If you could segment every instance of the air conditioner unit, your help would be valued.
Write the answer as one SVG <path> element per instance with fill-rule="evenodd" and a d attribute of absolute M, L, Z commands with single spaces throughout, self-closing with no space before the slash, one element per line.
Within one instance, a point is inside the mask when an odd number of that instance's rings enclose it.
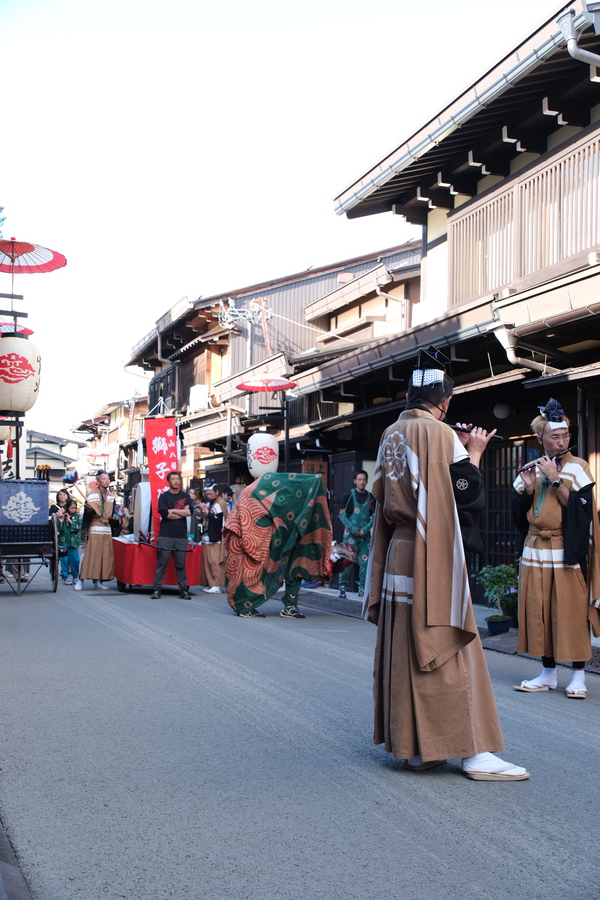
<path fill-rule="evenodd" d="M 195 384 L 190 388 L 188 408 L 188 415 L 200 410 L 207 409 L 209 404 L 209 396 L 208 385 L 204 384 Z"/>

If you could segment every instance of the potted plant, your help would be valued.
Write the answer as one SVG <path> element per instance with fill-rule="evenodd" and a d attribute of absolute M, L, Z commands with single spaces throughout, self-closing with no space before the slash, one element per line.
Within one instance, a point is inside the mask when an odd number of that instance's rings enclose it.
<path fill-rule="evenodd" d="M 508 564 L 502 564 L 497 566 L 486 565 L 473 577 L 483 586 L 485 599 L 488 607 L 497 609 L 497 613 L 486 618 L 490 635 L 505 633 L 509 630 L 512 620 L 511 614 L 507 614 L 506 609 L 511 611 L 517 607 L 518 574 L 516 566 Z"/>

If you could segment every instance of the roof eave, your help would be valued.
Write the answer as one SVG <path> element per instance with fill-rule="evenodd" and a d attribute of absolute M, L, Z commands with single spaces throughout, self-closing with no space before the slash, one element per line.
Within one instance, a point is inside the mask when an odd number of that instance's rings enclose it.
<path fill-rule="evenodd" d="M 335 211 L 339 215 L 347 214 L 416 160 L 422 157 L 468 121 L 480 110 L 495 100 L 555 51 L 557 47 L 567 44 L 561 29 L 556 30 L 554 16 L 480 79 L 400 146 L 338 196 Z M 516 55 L 517 63 L 489 84 L 489 79 L 509 59 Z M 535 40 L 537 35 L 543 39 L 541 44 L 535 47 L 523 58 L 519 59 L 518 51 Z M 579 30 L 589 24 L 589 16 L 582 11 L 574 20 L 574 27 Z M 583 4 L 579 1 L 566 5 L 556 12 L 556 16 L 565 9 Z M 471 98 L 460 105 L 461 100 L 471 94 Z"/>

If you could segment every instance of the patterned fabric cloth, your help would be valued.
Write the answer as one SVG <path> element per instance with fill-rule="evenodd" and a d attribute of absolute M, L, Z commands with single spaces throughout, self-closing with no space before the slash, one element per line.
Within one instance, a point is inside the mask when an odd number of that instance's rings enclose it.
<path fill-rule="evenodd" d="M 223 529 L 223 537 L 228 553 L 225 567 L 228 602 L 238 614 L 254 609 L 268 600 L 284 582 L 286 587 L 284 603 L 288 605 L 295 602 L 302 580 L 310 581 L 327 577 L 331 544 L 331 522 L 321 475 L 267 473 L 246 488 L 239 497 Z"/>
<path fill-rule="evenodd" d="M 81 535 L 82 521 L 80 513 L 75 513 L 68 521 L 66 516 L 62 519 L 57 521 L 58 546 L 68 548 L 79 548 L 81 541 Z"/>

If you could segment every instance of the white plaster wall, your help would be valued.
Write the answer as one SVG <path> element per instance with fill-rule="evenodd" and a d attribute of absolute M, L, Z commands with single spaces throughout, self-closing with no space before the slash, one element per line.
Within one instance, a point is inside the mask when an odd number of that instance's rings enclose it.
<path fill-rule="evenodd" d="M 468 201 L 472 199 L 471 195 L 467 194 L 460 194 L 460 193 L 455 196 L 454 201 L 454 209 L 456 209 Z"/>
<path fill-rule="evenodd" d="M 581 132 L 582 128 L 578 126 L 572 126 L 566 125 L 564 126 L 560 126 L 558 130 L 550 134 L 547 139 L 547 149 L 549 150 L 553 149 L 565 141 Z"/>
<path fill-rule="evenodd" d="M 491 187 L 492 187 L 505 180 L 503 176 L 499 175 L 488 175 L 480 179 L 477 183 L 477 194 L 479 194 Z"/>
<path fill-rule="evenodd" d="M 386 298 L 376 295 L 375 297 L 367 301 L 361 302 L 361 318 L 370 315 L 385 315 L 386 309 Z"/>
<path fill-rule="evenodd" d="M 541 154 L 533 152 L 523 152 L 511 160 L 510 167 L 510 174 L 512 175 L 539 157 Z"/>
<path fill-rule="evenodd" d="M 342 312 L 337 312 L 337 328 L 344 326 L 349 323 L 356 321 L 359 318 L 358 307 L 354 306 L 349 309 Z"/>
<path fill-rule="evenodd" d="M 428 251 L 422 262 L 421 301 L 412 307 L 412 325 L 417 326 L 446 314 L 448 306 L 448 249 L 447 240 L 436 247 Z"/>

